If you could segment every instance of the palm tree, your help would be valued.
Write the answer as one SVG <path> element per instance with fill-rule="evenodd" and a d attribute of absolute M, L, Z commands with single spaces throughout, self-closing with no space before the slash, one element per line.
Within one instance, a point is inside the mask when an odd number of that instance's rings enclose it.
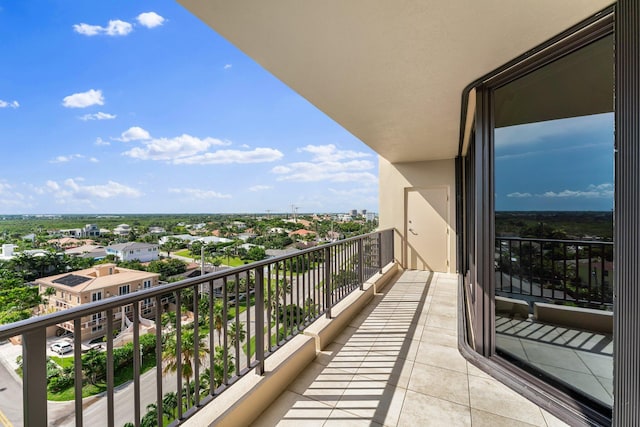
<path fill-rule="evenodd" d="M 82 356 L 82 369 L 85 375 L 91 384 L 95 385 L 98 379 L 106 374 L 106 354 L 96 349 L 92 349 Z"/>
<path fill-rule="evenodd" d="M 147 411 L 146 414 L 142 417 L 140 423 L 141 427 L 158 427 L 157 419 L 158 411 L 156 403 L 151 403 L 146 407 Z"/>
<path fill-rule="evenodd" d="M 234 322 L 229 325 L 229 331 L 228 329 L 230 343 L 231 347 L 235 348 L 236 344 L 240 343 L 244 341 L 246 337 L 246 332 L 244 328 L 244 324 L 241 322 Z"/>
<path fill-rule="evenodd" d="M 214 327 L 218 334 L 218 343 L 220 347 L 222 346 L 221 341 L 221 337 L 222 333 L 223 325 L 225 321 L 223 318 L 223 304 L 221 300 L 216 300 L 213 310 L 214 316 Z"/>
<path fill-rule="evenodd" d="M 202 363 L 209 351 L 205 346 L 205 334 L 199 334 L 198 341 L 199 352 L 196 356 L 195 351 L 195 339 L 193 330 L 185 330 L 182 332 L 181 349 L 180 357 L 178 356 L 177 349 L 177 342 L 175 334 L 167 337 L 163 353 L 162 360 L 164 367 L 163 371 L 165 374 L 169 372 L 176 372 L 178 367 L 178 360 L 180 360 L 182 365 L 182 370 L 181 375 L 189 385 L 193 374 L 194 363 L 198 362 Z M 187 394 L 187 402 L 190 406 L 190 396 Z"/>
<path fill-rule="evenodd" d="M 163 403 L 163 407 L 166 413 L 170 415 L 171 419 L 175 419 L 176 415 L 176 412 L 178 404 L 177 393 L 172 391 L 167 393 L 163 397 L 162 401 Z"/>

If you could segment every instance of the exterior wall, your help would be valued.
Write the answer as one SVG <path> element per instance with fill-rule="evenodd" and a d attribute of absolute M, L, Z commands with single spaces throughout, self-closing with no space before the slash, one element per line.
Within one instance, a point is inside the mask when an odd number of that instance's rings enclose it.
<path fill-rule="evenodd" d="M 448 189 L 449 196 L 448 209 L 449 247 L 442 250 L 448 250 L 449 265 L 447 273 L 455 271 L 456 259 L 455 186 L 455 159 L 391 164 L 380 156 L 379 161 L 379 198 L 380 202 L 379 225 L 380 229 L 392 228 L 396 230 L 395 252 L 396 259 L 403 261 L 405 242 L 405 223 L 406 207 L 405 198 L 406 190 L 440 187 Z"/>

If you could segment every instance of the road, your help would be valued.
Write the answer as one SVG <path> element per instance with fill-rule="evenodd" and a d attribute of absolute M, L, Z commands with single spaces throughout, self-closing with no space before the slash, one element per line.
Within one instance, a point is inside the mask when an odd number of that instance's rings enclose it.
<path fill-rule="evenodd" d="M 115 413 L 114 426 L 121 426 L 128 422 L 133 422 L 134 415 L 134 387 L 132 382 L 116 388 L 114 394 L 114 403 Z M 85 399 L 83 415 L 83 424 L 87 426 L 107 426 L 107 397 L 104 395 L 96 398 L 89 398 Z M 156 402 L 156 389 L 155 368 L 141 375 L 141 416 L 144 416 L 148 404 Z M 75 426 L 74 408 L 72 406 L 66 416 L 62 416 L 56 419 L 50 419 L 50 425 L 57 426 L 70 427 Z M 168 374 L 163 377 L 163 394 L 176 390 L 176 378 L 175 374 Z M 50 404 L 50 414 L 51 412 L 51 402 Z"/>
<path fill-rule="evenodd" d="M 4 365 L 0 363 L 0 425 L 7 427 L 17 427 L 23 425 L 22 420 L 22 386 L 7 369 Z"/>

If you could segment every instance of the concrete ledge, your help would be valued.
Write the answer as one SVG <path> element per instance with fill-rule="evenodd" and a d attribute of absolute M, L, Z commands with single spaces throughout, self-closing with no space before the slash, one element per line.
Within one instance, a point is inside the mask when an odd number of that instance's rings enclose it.
<path fill-rule="evenodd" d="M 498 296 L 495 296 L 495 308 L 497 313 L 503 314 L 507 314 L 512 317 L 523 319 L 527 319 L 529 316 L 529 305 L 526 301 L 522 300 Z"/>
<path fill-rule="evenodd" d="M 248 373 L 231 386 L 213 401 L 203 407 L 182 424 L 190 426 L 245 426 L 251 424 L 287 387 L 316 357 L 315 341 L 313 337 L 302 335 L 298 335 L 265 360 L 265 374 L 261 377 L 254 372 Z"/>
<path fill-rule="evenodd" d="M 316 342 L 316 351 L 321 351 L 337 337 L 357 314 L 361 312 L 364 307 L 369 304 L 377 290 L 385 286 L 396 274 L 399 269 L 398 264 L 394 263 L 383 268 L 382 274 L 377 273 L 363 285 L 363 290 L 356 290 L 350 294 L 332 308 L 332 316 L 330 320 L 324 316 L 317 320 L 304 330 L 304 334 L 315 338 Z"/>
<path fill-rule="evenodd" d="M 561 326 L 574 327 L 586 330 L 612 334 L 613 330 L 613 313 L 608 311 L 576 307 L 556 305 L 536 302 L 534 305 L 534 317 L 537 321 L 554 324 Z"/>

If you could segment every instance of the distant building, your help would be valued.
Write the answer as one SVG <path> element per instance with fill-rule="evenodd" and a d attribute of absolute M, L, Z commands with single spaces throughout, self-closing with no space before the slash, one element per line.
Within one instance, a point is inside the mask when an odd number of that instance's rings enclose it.
<path fill-rule="evenodd" d="M 113 230 L 113 234 L 121 236 L 125 236 L 129 235 L 131 231 L 131 227 L 127 224 L 120 224 Z"/>
<path fill-rule="evenodd" d="M 8 260 L 13 258 L 14 256 L 14 250 L 16 246 L 17 245 L 9 244 L 3 244 L 2 247 L 2 254 L 0 254 L 0 259 L 4 260 Z"/>
<path fill-rule="evenodd" d="M 357 216 L 357 209 L 353 209 L 352 211 L 351 209 L 350 215 L 353 217 Z"/>
<path fill-rule="evenodd" d="M 164 236 L 159 239 L 159 244 L 162 245 L 166 243 L 171 239 L 174 239 L 183 241 L 187 242 L 191 242 L 198 239 L 198 237 L 190 235 L 191 234 L 182 234 L 178 235 L 174 235 Z"/>
<path fill-rule="evenodd" d="M 106 247 L 106 251 L 107 255 L 114 255 L 119 261 L 130 261 L 137 260 L 141 262 L 145 262 L 157 260 L 159 256 L 159 244 L 153 244 L 134 242 L 132 242 L 118 244 L 110 245 Z"/>
<path fill-rule="evenodd" d="M 48 303 L 46 307 L 46 312 L 56 312 L 114 296 L 126 294 L 158 285 L 159 274 L 117 267 L 115 264 L 104 264 L 87 269 L 42 278 L 35 281 L 41 294 L 49 288 L 55 289 L 55 294 L 47 297 Z M 106 331 L 106 312 L 101 312 L 81 318 L 81 339 L 85 340 L 103 336 Z M 144 316 L 150 317 L 155 314 L 155 300 L 151 298 L 140 302 L 140 313 Z M 123 315 L 130 316 L 133 311 L 132 306 L 125 306 L 121 312 L 115 312 L 112 321 L 121 320 Z M 75 333 L 73 322 L 64 322 L 56 326 Z"/>
<path fill-rule="evenodd" d="M 338 214 L 337 216 L 337 220 L 343 222 L 347 222 L 352 221 L 352 216 L 349 214 Z"/>
<path fill-rule="evenodd" d="M 367 212 L 367 209 L 362 209 L 361 213 L 363 217 L 366 216 Z"/>
<path fill-rule="evenodd" d="M 63 229 L 59 230 L 59 233 L 65 236 L 80 238 L 93 237 L 99 237 L 101 234 L 101 230 L 97 225 L 93 224 L 86 224 L 83 228 Z"/>
<path fill-rule="evenodd" d="M 375 213 L 365 213 L 364 216 L 367 222 L 369 222 L 374 221 L 376 217 Z"/>
<path fill-rule="evenodd" d="M 165 228 L 157 226 L 151 226 L 153 227 L 149 227 L 149 233 L 152 234 L 162 234 L 166 233 L 166 232 Z"/>
<path fill-rule="evenodd" d="M 76 256 L 82 258 L 88 258 L 96 260 L 100 260 L 105 258 L 107 254 L 104 246 L 89 244 L 65 250 L 65 254 L 71 256 Z"/>
<path fill-rule="evenodd" d="M 303 229 L 298 229 L 300 230 L 296 230 L 289 233 L 289 237 L 293 237 L 306 238 L 310 236 L 315 236 L 316 234 L 315 232 Z"/>

